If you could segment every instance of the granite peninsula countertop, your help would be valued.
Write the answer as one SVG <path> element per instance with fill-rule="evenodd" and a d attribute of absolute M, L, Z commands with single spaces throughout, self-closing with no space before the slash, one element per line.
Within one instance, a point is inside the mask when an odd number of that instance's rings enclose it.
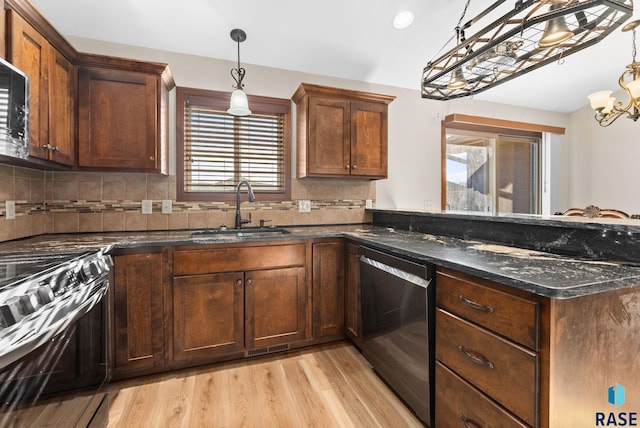
<path fill-rule="evenodd" d="M 337 225 L 331 226 L 285 227 L 289 234 L 261 237 L 238 237 L 231 235 L 212 237 L 204 235 L 192 236 L 193 230 L 157 232 L 120 232 L 47 235 L 0 243 L 0 254 L 43 251 L 72 251 L 127 248 L 162 245 L 183 245 L 228 243 L 342 237 L 349 238 L 361 244 L 373 246 L 393 253 L 467 273 L 539 295 L 552 298 L 569 298 L 592 294 L 640 284 L 640 266 L 622 262 L 601 261 L 514 247 L 485 241 L 465 239 L 363 224 L 359 225 Z"/>

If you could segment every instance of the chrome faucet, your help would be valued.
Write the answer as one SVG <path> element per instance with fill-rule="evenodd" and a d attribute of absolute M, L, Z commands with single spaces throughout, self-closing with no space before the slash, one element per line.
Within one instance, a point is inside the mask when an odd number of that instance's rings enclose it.
<path fill-rule="evenodd" d="M 242 224 L 248 223 L 252 220 L 248 219 L 241 219 L 240 202 L 240 193 L 241 187 L 244 183 L 247 187 L 248 199 L 249 202 L 255 202 L 255 195 L 250 184 L 247 180 L 243 180 L 238 183 L 236 190 L 236 207 L 235 224 L 235 228 L 237 229 L 241 228 Z"/>

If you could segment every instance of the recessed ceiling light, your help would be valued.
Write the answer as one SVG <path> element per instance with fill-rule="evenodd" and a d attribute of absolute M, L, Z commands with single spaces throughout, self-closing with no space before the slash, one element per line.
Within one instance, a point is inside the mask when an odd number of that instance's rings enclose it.
<path fill-rule="evenodd" d="M 414 13 L 409 10 L 399 12 L 393 19 L 393 24 L 394 28 L 399 29 L 404 29 L 410 26 L 414 19 Z"/>

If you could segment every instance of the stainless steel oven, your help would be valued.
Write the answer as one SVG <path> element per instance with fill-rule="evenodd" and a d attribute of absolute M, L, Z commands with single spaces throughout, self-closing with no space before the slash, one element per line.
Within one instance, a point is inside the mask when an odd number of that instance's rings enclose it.
<path fill-rule="evenodd" d="M 83 252 L 59 252 L 0 254 L 0 426 L 22 427 L 43 426 L 88 427 L 108 425 L 108 404 L 102 387 L 108 379 L 106 320 L 107 315 L 105 294 L 108 288 L 111 257 L 101 251 Z"/>
<path fill-rule="evenodd" d="M 426 425 L 433 426 L 434 380 L 434 266 L 398 257 L 391 254 L 368 247 L 360 247 L 359 252 L 360 267 L 362 339 L 360 346 L 363 355 L 379 375 L 416 414 Z"/>

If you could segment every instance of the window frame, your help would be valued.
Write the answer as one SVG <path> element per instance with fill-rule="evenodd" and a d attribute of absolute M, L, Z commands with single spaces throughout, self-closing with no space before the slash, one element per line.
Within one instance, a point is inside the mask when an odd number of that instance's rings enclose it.
<path fill-rule="evenodd" d="M 235 191 L 223 192 L 186 192 L 184 187 L 185 183 L 185 170 L 184 166 L 185 148 L 185 103 L 191 99 L 197 100 L 197 104 L 215 109 L 226 111 L 229 105 L 231 92 L 227 92 L 183 87 L 176 87 L 176 176 L 177 188 L 176 201 L 235 201 Z M 280 193 L 266 192 L 255 193 L 258 201 L 288 201 L 291 197 L 291 115 L 291 101 L 287 99 L 247 95 L 250 108 L 254 114 L 283 114 L 283 178 L 284 192 Z"/>
<path fill-rule="evenodd" d="M 538 156 L 542 162 L 542 138 L 544 133 L 560 134 L 561 135 L 565 133 L 565 129 L 560 127 L 499 119 L 465 115 L 459 114 L 450 114 L 444 118 L 441 123 L 441 210 L 447 211 L 447 177 L 446 160 L 447 143 L 446 138 L 448 129 L 485 133 L 498 134 L 519 137 L 537 138 L 540 142 Z M 542 209 L 542 200 L 541 187 L 539 182 L 538 187 L 538 212 L 540 213 Z M 542 180 L 543 166 L 540 162 L 538 174 L 538 179 Z M 491 215 L 501 215 L 497 211 L 497 207 L 492 207 Z"/>

